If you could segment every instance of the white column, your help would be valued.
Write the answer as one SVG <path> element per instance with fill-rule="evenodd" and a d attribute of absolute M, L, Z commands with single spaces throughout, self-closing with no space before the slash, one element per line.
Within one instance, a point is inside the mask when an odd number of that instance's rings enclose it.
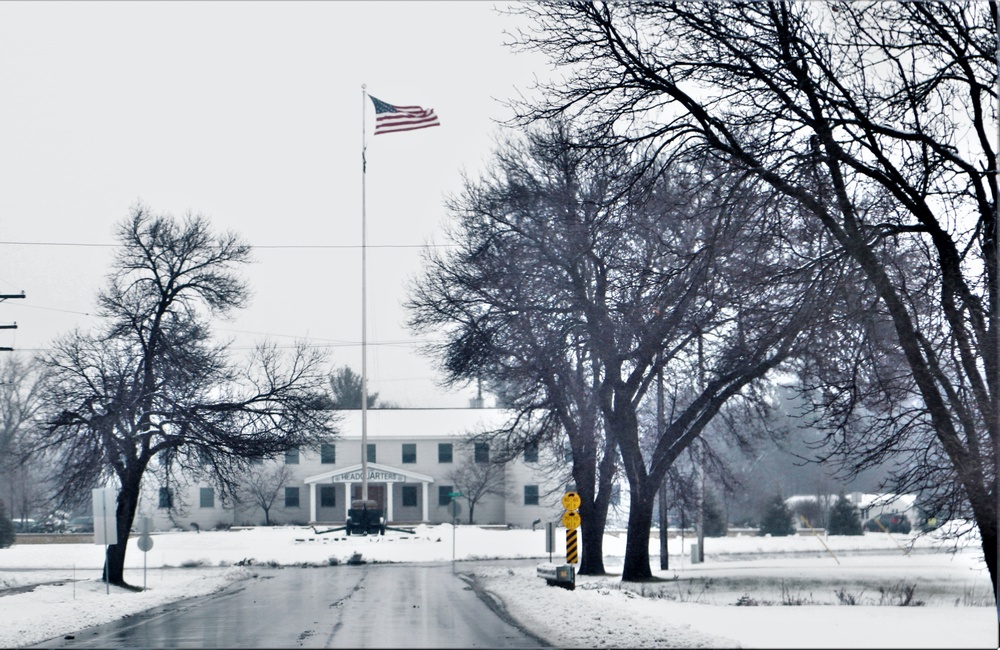
<path fill-rule="evenodd" d="M 346 520 L 350 508 L 351 500 L 351 491 L 352 483 L 347 482 L 344 483 L 345 489 L 345 504 L 344 519 Z"/>
<path fill-rule="evenodd" d="M 429 496 L 429 484 L 426 482 L 422 482 L 422 519 L 423 523 L 429 523 L 429 504 L 428 500 Z"/>
<path fill-rule="evenodd" d="M 393 513 L 393 489 L 394 483 L 388 481 L 386 484 L 387 495 L 386 500 L 386 521 L 389 522 L 394 520 Z"/>
<path fill-rule="evenodd" d="M 309 486 L 310 512 L 310 523 L 315 523 L 317 520 L 317 494 L 316 483 L 310 483 Z"/>

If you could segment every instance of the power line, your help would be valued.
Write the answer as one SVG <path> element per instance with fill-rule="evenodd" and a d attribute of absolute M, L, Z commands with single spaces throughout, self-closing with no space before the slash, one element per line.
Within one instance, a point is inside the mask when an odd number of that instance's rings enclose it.
<path fill-rule="evenodd" d="M 120 244 L 75 242 L 18 241 L 0 241 L 0 245 L 23 246 L 46 246 L 69 247 L 98 248 L 116 248 Z M 326 245 L 318 244 L 255 245 L 251 244 L 251 248 L 256 249 L 316 249 L 323 250 L 346 249 L 361 249 L 361 244 L 330 244 Z M 367 248 L 396 249 L 446 248 L 457 246 L 453 244 L 368 244 Z"/>
<path fill-rule="evenodd" d="M 53 311 L 88 316 L 92 316 L 95 314 L 75 310 L 56 308 L 27 304 L 18 304 L 14 306 L 31 309 L 37 309 L 49 311 Z"/>

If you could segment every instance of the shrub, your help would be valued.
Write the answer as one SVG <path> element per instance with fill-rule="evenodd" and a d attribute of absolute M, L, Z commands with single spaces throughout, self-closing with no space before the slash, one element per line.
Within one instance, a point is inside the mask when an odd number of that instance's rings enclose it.
<path fill-rule="evenodd" d="M 12 546 L 16 539 L 16 535 L 13 523 L 6 513 L 6 508 L 4 502 L 0 499 L 0 548 L 6 548 Z"/>
<path fill-rule="evenodd" d="M 787 536 L 795 533 L 795 528 L 792 522 L 792 514 L 780 493 L 774 496 L 765 504 L 765 508 L 762 515 L 759 533 L 762 536 L 766 535 L 777 536 Z"/>
<path fill-rule="evenodd" d="M 832 535 L 862 535 L 862 527 L 859 513 L 857 507 L 841 493 L 836 502 L 832 507 L 829 516 L 828 533 Z"/>

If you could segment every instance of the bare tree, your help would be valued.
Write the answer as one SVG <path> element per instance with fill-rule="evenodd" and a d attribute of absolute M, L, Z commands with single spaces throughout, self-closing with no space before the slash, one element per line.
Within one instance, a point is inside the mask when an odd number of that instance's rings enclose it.
<path fill-rule="evenodd" d="M 52 499 L 52 492 L 46 476 L 35 462 L 31 462 L 10 467 L 5 469 L 5 480 L 7 491 L 11 506 L 11 515 L 13 519 L 23 521 L 32 518 L 40 521 L 42 512 L 46 511 L 51 507 Z"/>
<path fill-rule="evenodd" d="M 424 275 L 410 293 L 411 326 L 420 331 L 445 332 L 444 342 L 427 346 L 427 353 L 438 358 L 451 384 L 485 380 L 501 394 L 501 400 L 514 414 L 509 424 L 486 437 L 497 446 L 498 460 L 510 461 L 526 449 L 559 445 L 567 436 L 572 450 L 572 476 L 581 499 L 582 541 L 580 574 L 603 574 L 603 535 L 617 459 L 616 442 L 605 435 L 598 404 L 599 367 L 590 352 L 565 283 L 576 277 L 581 292 L 594 274 L 588 258 L 588 222 L 598 219 L 603 206 L 612 201 L 611 179 L 627 172 L 628 161 L 589 156 L 585 150 L 574 146 L 568 125 L 552 124 L 544 130 L 509 140 L 496 150 L 491 173 L 476 182 L 468 178 L 463 194 L 448 204 L 458 223 L 449 235 L 458 246 L 452 255 L 427 254 Z"/>
<path fill-rule="evenodd" d="M 118 542 L 109 548 L 105 579 L 124 586 L 123 571 L 126 548 L 145 474 L 152 471 L 165 484 L 176 474 L 203 475 L 219 486 L 222 496 L 231 495 L 253 458 L 272 457 L 292 447 L 317 443 L 332 434 L 330 412 L 313 408 L 325 385 L 321 354 L 299 345 L 290 356 L 280 355 L 274 346 L 260 345 L 243 368 L 231 362 L 226 346 L 211 342 L 208 316 L 225 316 L 247 303 L 248 290 L 236 269 L 249 260 L 250 248 L 234 234 L 213 235 L 204 216 L 190 216 L 179 222 L 168 216 L 156 216 L 140 204 L 117 230 L 120 243 L 106 289 L 98 296 L 103 326 L 92 335 L 77 331 L 59 340 L 45 360 L 49 372 L 45 424 L 36 441 L 36 449 L 49 453 L 57 461 L 60 496 L 66 501 L 77 499 L 92 486 L 114 481 L 119 489 L 116 514 Z"/>
<path fill-rule="evenodd" d="M 241 504 L 251 504 L 261 508 L 264 514 L 264 526 L 271 526 L 269 513 L 275 502 L 294 475 L 289 465 L 276 463 L 268 464 L 261 463 L 251 466 L 240 480 L 239 486 L 235 495 L 235 500 Z"/>
<path fill-rule="evenodd" d="M 41 405 L 41 390 L 43 374 L 40 364 L 25 359 L 14 352 L 0 357 L 0 459 L 16 456 L 15 448 L 24 437 L 26 431 L 35 423 L 35 419 Z"/>
<path fill-rule="evenodd" d="M 619 448 L 630 491 L 629 530 L 623 580 L 649 579 L 648 541 L 655 495 L 668 468 L 730 399 L 753 399 L 753 383 L 795 354 L 802 346 L 802 327 L 821 298 L 828 262 L 796 269 L 797 245 L 814 245 L 801 228 L 773 229 L 762 213 L 789 208 L 710 162 L 699 167 L 675 165 L 661 175 L 662 160 L 630 157 L 614 150 L 582 146 L 563 124 L 534 135 L 523 151 L 513 147 L 501 153 L 493 175 L 470 187 L 459 206 L 459 253 L 431 263 L 426 281 L 415 294 L 419 325 L 445 327 L 446 342 L 436 348 L 454 378 L 487 371 L 493 379 L 510 379 L 524 397 L 522 413 L 534 406 L 570 434 L 574 460 L 589 458 L 588 473 L 600 463 L 615 468 L 614 445 Z M 659 370 L 688 378 L 674 419 L 659 431 L 655 444 L 642 449 L 637 413 Z M 783 277 L 778 288 L 761 292 L 760 277 Z M 602 426 L 572 427 L 598 415 Z"/>
<path fill-rule="evenodd" d="M 50 497 L 41 478 L 37 460 L 29 463 L 27 442 L 31 431 L 37 424 L 37 416 L 42 405 L 42 393 L 43 373 L 40 364 L 26 360 L 14 352 L 0 357 L 0 478 L 0 496 L 10 504 L 12 513 L 24 518 L 30 517 L 34 510 L 44 505 Z"/>
<path fill-rule="evenodd" d="M 522 46 L 542 50 L 574 72 L 548 88 L 544 106 L 522 106 L 525 119 L 580 113 L 599 135 L 627 144 L 640 142 L 679 157 L 715 157 L 736 166 L 801 206 L 803 212 L 826 232 L 832 249 L 849 259 L 858 273 L 858 292 L 875 298 L 841 321 L 845 343 L 861 331 L 874 348 L 845 360 L 839 376 L 822 387 L 818 405 L 830 407 L 832 434 L 850 442 L 843 447 L 853 463 L 883 462 L 892 453 L 909 453 L 920 484 L 952 487 L 938 503 L 964 504 L 977 523 L 993 584 L 997 587 L 997 468 L 1000 439 L 1000 284 L 998 277 L 997 188 L 997 4 L 968 1 L 948 3 L 740 2 L 712 3 L 548 3 L 522 6 L 535 25 L 519 39 Z M 900 354 L 885 355 L 887 337 Z M 945 472 L 930 469 L 943 461 Z"/>
<path fill-rule="evenodd" d="M 469 505 L 469 515 L 468 524 L 474 524 L 474 507 L 484 498 L 488 496 L 506 497 L 505 476 L 504 465 L 494 461 L 479 463 L 469 458 L 448 474 L 448 479 L 462 495 Z"/>

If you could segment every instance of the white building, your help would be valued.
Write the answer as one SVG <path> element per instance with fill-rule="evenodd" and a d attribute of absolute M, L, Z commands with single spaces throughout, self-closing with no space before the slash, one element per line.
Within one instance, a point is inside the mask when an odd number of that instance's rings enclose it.
<path fill-rule="evenodd" d="M 466 442 L 469 435 L 503 425 L 506 413 L 496 409 L 370 409 L 367 413 L 367 459 L 369 496 L 384 507 L 388 525 L 436 524 L 452 520 L 450 506 L 455 488 L 449 475 L 464 464 L 489 462 L 489 445 Z M 268 515 L 272 523 L 289 524 L 343 525 L 351 499 L 361 498 L 361 469 L 362 419 L 360 411 L 344 411 L 338 425 L 340 437 L 315 449 L 296 449 L 286 453 L 284 459 L 266 463 L 283 463 L 291 469 L 291 479 L 285 483 Z M 522 456 L 503 467 L 504 496 L 488 495 L 475 504 L 474 523 L 530 527 L 537 521 L 557 521 L 563 511 L 559 501 L 564 489 L 542 471 L 536 453 L 526 458 Z M 205 530 L 228 525 L 259 525 L 265 521 L 261 506 L 223 504 L 210 484 L 191 485 L 180 488 L 158 487 L 143 495 L 138 515 L 152 517 L 154 530 L 197 527 Z M 461 523 L 468 522 L 468 501 L 459 497 Z"/>

